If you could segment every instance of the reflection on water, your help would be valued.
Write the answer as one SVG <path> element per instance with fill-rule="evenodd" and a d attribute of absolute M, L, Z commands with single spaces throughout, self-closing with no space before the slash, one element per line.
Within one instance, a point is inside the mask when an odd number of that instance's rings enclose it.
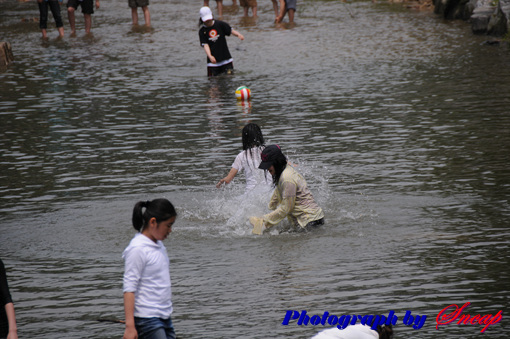
<path fill-rule="evenodd" d="M 106 3 L 93 15 L 93 35 L 63 38 L 41 41 L 37 23 L 18 20 L 33 15 L 33 3 L 0 2 L 0 32 L 12 44 L 16 62 L 0 75 L 0 191 L 0 253 L 7 267 L 19 321 L 20 337 L 117 338 L 123 334 L 122 324 L 97 322 L 98 317 L 122 318 L 122 251 L 133 235 L 129 220 L 134 202 L 164 196 L 177 206 L 179 217 L 167 246 L 171 260 L 175 307 L 174 322 L 180 338 L 309 338 L 324 327 L 280 325 L 287 310 L 306 310 L 311 314 L 384 314 L 393 309 L 401 318 L 406 310 L 429 317 L 419 331 L 401 324 L 395 328 L 396 338 L 479 337 L 479 326 L 434 326 L 437 313 L 447 305 L 471 302 L 469 313 L 494 313 L 508 305 L 510 192 L 508 163 L 510 151 L 509 56 L 504 48 L 482 45 L 484 37 L 473 36 L 465 23 L 445 23 L 429 12 L 410 12 L 386 3 L 319 1 L 300 1 L 295 26 L 273 24 L 272 2 L 259 3 L 259 18 L 242 18 L 239 8 L 227 6 L 224 19 L 244 34 L 246 41 L 228 38 L 236 75 L 207 79 L 205 57 L 198 41 L 198 7 L 185 0 L 151 4 L 153 29 L 131 28 L 129 10 L 119 10 L 124 4 Z M 266 212 L 267 195 L 260 194 L 243 201 L 244 175 L 220 191 L 213 186 L 230 167 L 241 146 L 240 129 L 249 122 L 260 124 L 268 143 L 278 143 L 307 180 L 316 199 L 326 213 L 327 224 L 317 232 L 304 235 L 273 231 L 262 237 L 253 237 L 245 217 Z M 252 102 L 237 102 L 234 91 L 243 84 L 252 89 Z M 504 337 L 506 317 L 487 331 L 493 337 Z"/>

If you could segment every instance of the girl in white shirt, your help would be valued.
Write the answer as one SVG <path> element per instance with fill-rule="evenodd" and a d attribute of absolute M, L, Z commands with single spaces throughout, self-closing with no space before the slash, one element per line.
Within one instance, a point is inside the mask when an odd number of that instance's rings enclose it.
<path fill-rule="evenodd" d="M 125 317 L 126 325 L 123 339 L 176 339 L 175 332 L 170 318 L 173 310 L 171 296 L 172 297 L 168 255 L 162 241 L 170 234 L 177 215 L 174 206 L 166 199 L 156 199 L 151 201 L 135 203 L 132 219 L 133 226 L 138 232 L 123 253 L 123 258 L 125 262 L 125 269 L 123 283 Z"/>
<path fill-rule="evenodd" d="M 260 154 L 265 147 L 264 140 L 260 127 L 254 123 L 249 123 L 242 129 L 242 135 L 243 151 L 239 153 L 235 159 L 231 169 L 227 176 L 221 179 L 215 186 L 219 188 L 224 184 L 228 184 L 233 180 L 237 173 L 243 170 L 245 171 L 246 181 L 246 190 L 247 192 L 253 189 L 260 183 L 265 183 L 269 186 L 272 181 L 271 177 L 263 172 L 258 170 L 258 167 L 261 161 Z"/>

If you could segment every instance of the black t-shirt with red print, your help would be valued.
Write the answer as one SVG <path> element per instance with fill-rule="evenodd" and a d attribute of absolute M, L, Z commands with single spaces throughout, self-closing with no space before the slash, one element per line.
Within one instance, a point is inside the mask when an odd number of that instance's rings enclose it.
<path fill-rule="evenodd" d="M 218 20 L 214 20 L 213 24 L 210 28 L 204 25 L 200 28 L 199 33 L 200 42 L 203 47 L 207 43 L 210 47 L 211 53 L 216 59 L 216 65 L 221 66 L 222 62 L 231 59 L 232 57 L 229 51 L 226 40 L 226 36 L 230 36 L 232 31 L 230 25 L 225 22 Z M 206 62 L 211 63 L 208 57 Z"/>

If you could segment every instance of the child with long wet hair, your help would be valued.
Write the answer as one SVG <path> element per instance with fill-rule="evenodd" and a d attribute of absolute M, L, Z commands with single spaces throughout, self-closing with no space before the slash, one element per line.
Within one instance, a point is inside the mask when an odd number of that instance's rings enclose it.
<path fill-rule="evenodd" d="M 271 174 L 273 179 L 273 185 L 275 188 L 269 204 L 269 208 L 274 211 L 261 217 L 252 216 L 248 219 L 253 226 L 252 234 L 261 235 L 266 228 L 272 227 L 287 217 L 291 225 L 295 226 L 297 231 L 308 231 L 324 224 L 324 214 L 322 210 L 315 201 L 312 194 L 308 188 L 306 181 L 303 176 L 299 173 L 288 163 L 286 158 L 278 145 L 269 145 L 261 153 L 261 161 L 259 168 Z"/>
<path fill-rule="evenodd" d="M 283 153 L 281 152 L 276 152 L 272 160 L 272 165 L 274 169 L 274 174 L 272 174 L 272 180 L 273 186 L 275 189 L 278 185 L 281 175 L 285 169 L 287 165 L 288 164 L 287 159 Z M 264 169 L 264 172 L 269 172 L 268 169 Z"/>
<path fill-rule="evenodd" d="M 136 203 L 133 210 L 132 221 L 133 226 L 138 232 L 124 251 L 125 269 L 123 283 L 125 318 L 126 325 L 123 339 L 130 339 L 137 338 L 142 339 L 176 339 L 171 317 L 173 311 L 170 273 L 169 268 L 169 260 L 166 249 L 162 241 L 168 237 L 177 216 L 174 206 L 166 199 L 156 199 L 151 201 L 141 201 Z"/>
<path fill-rule="evenodd" d="M 242 137 L 243 151 L 239 153 L 235 159 L 231 169 L 227 176 L 219 180 L 215 187 L 220 188 L 223 184 L 227 184 L 232 181 L 239 171 L 245 170 L 246 182 L 246 191 L 250 191 L 262 182 L 266 183 L 270 183 L 270 177 L 261 175 L 260 171 L 258 171 L 258 167 L 261 161 L 260 155 L 265 147 L 264 138 L 260 127 L 254 123 L 249 123 L 242 129 Z"/>

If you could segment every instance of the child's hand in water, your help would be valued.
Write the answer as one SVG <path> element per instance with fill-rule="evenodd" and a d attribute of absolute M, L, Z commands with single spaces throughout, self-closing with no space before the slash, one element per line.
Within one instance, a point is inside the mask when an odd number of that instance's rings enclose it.
<path fill-rule="evenodd" d="M 263 218 L 253 216 L 249 218 L 250 223 L 254 226 L 253 227 L 252 233 L 258 235 L 262 235 L 264 228 L 264 222 Z"/>
<path fill-rule="evenodd" d="M 224 178 L 222 179 L 216 184 L 216 188 L 221 188 L 222 184 L 226 183 L 225 182 L 225 179 Z"/>

